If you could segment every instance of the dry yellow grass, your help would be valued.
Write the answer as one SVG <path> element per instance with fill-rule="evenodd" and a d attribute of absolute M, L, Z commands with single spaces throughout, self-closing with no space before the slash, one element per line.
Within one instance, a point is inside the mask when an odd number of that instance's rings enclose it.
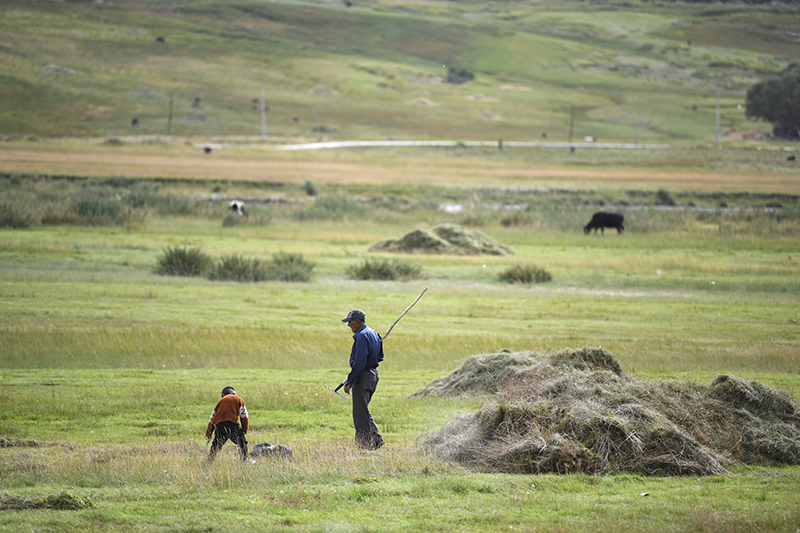
<path fill-rule="evenodd" d="M 589 167 L 549 162 L 532 164 L 524 159 L 481 157 L 473 152 L 466 157 L 449 157 L 428 152 L 346 151 L 284 152 L 265 146 L 217 149 L 207 156 L 198 147 L 181 145 L 140 145 L 106 146 L 93 143 L 47 141 L 34 144 L 0 143 L 0 172 L 90 176 L 117 176 L 151 178 L 182 178 L 212 180 L 243 180 L 277 183 L 301 183 L 307 180 L 320 184 L 339 183 L 362 184 L 428 184 L 432 182 L 470 186 L 535 186 L 591 188 L 604 187 L 629 188 L 667 188 L 671 190 L 770 192 L 792 194 L 800 193 L 799 169 L 776 165 L 785 159 L 779 151 L 772 154 L 775 166 L 760 163 L 748 166 L 732 163 L 719 169 L 696 169 L 688 159 L 675 168 L 664 168 L 663 161 L 670 156 L 653 154 L 662 164 L 654 167 L 640 151 L 628 164 L 620 157 L 612 163 L 606 163 L 600 158 Z M 709 158 L 709 152 L 698 151 L 697 159 Z M 554 152 L 545 149 L 547 157 Z"/>

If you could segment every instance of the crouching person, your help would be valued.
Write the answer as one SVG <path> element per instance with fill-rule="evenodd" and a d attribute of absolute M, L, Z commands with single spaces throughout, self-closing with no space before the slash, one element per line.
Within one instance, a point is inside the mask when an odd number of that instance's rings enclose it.
<path fill-rule="evenodd" d="M 212 413 L 206 431 L 206 438 L 210 439 L 213 432 L 214 438 L 210 451 L 209 461 L 213 461 L 216 454 L 230 438 L 238 447 L 242 460 L 246 460 L 248 455 L 248 446 L 245 436 L 248 430 L 249 422 L 249 416 L 243 399 L 237 395 L 235 390 L 231 387 L 225 387 L 222 391 L 222 398 L 216 405 Z M 241 427 L 238 425 L 241 419 Z"/>

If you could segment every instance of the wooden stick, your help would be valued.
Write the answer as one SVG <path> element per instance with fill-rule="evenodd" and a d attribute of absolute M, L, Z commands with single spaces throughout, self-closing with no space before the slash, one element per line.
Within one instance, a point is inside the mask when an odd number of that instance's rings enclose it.
<path fill-rule="evenodd" d="M 424 294 L 428 290 L 427 286 L 407 309 L 397 318 L 384 335 L 381 339 L 385 339 L 390 333 L 394 327 L 399 321 L 417 302 Z"/>

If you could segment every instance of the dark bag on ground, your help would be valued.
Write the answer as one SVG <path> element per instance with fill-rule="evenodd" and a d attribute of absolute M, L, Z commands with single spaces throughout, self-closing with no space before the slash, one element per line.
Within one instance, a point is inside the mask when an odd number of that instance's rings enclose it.
<path fill-rule="evenodd" d="M 268 443 L 262 443 L 254 446 L 250 454 L 250 458 L 255 458 L 271 456 L 291 456 L 292 452 L 290 448 L 279 444 L 271 445 Z"/>

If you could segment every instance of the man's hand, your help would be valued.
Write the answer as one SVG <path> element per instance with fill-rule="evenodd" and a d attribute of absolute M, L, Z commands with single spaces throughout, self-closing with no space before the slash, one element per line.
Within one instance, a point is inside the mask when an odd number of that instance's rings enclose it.
<path fill-rule="evenodd" d="M 350 394 L 351 386 L 350 384 L 346 384 L 344 387 L 344 391 L 346 394 Z"/>

